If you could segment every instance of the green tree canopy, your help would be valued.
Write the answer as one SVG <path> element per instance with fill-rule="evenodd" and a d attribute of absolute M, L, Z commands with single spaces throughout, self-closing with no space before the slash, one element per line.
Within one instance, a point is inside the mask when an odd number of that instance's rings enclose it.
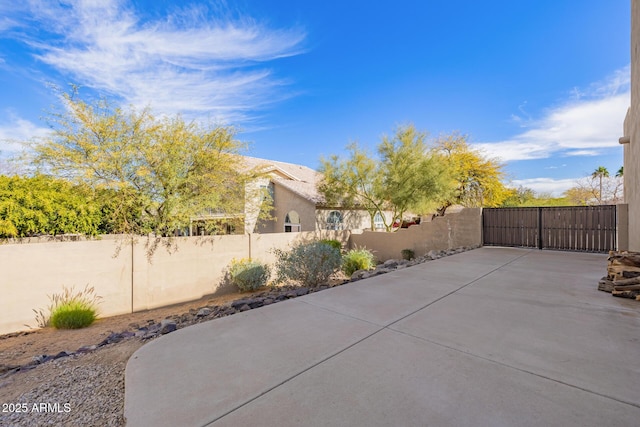
<path fill-rule="evenodd" d="M 443 214 L 447 207 L 457 204 L 467 207 L 493 207 L 500 206 L 504 200 L 508 197 L 509 193 L 502 181 L 504 177 L 503 165 L 495 159 L 487 158 L 480 152 L 469 146 L 467 142 L 467 137 L 454 132 L 452 134 L 440 137 L 435 144 L 435 150 L 443 156 L 451 175 L 455 181 L 455 189 L 447 200 L 441 206 L 440 213 Z"/>
<path fill-rule="evenodd" d="M 392 213 L 393 221 L 401 221 L 407 211 L 419 215 L 431 212 L 450 196 L 453 190 L 453 182 L 450 175 L 450 171 L 439 154 L 431 151 L 426 142 L 427 134 L 417 131 L 413 125 L 399 126 L 392 138 L 384 136 L 378 147 L 378 153 L 380 157 L 380 172 L 381 176 L 380 197 L 385 200 Z"/>
<path fill-rule="evenodd" d="M 62 113 L 54 113 L 49 117 L 53 136 L 34 142 L 35 164 L 44 172 L 88 185 L 97 190 L 110 191 L 113 197 L 109 210 L 114 217 L 112 224 L 116 232 L 132 234 L 151 234 L 155 236 L 171 236 L 174 230 L 188 226 L 191 218 L 206 210 L 210 211 L 235 213 L 244 211 L 244 183 L 255 176 L 242 168 L 238 154 L 243 145 L 235 139 L 235 129 L 222 126 L 203 126 L 195 122 L 187 122 L 181 116 L 156 118 L 149 109 L 138 110 L 115 107 L 105 100 L 89 103 L 77 98 L 77 92 L 62 95 L 64 108 Z"/>
<path fill-rule="evenodd" d="M 381 178 L 378 162 L 371 157 L 367 152 L 359 147 L 357 143 L 352 143 L 347 146 L 349 156 L 346 160 L 334 154 L 328 159 L 321 158 L 320 171 L 323 175 L 323 179 L 318 185 L 318 190 L 323 196 L 328 206 L 341 206 L 347 208 L 358 208 L 367 210 L 370 216 L 372 226 L 373 226 L 375 213 L 383 211 L 386 207 L 385 201 L 380 198 L 379 191 Z"/>
<path fill-rule="evenodd" d="M 399 126 L 392 137 L 384 136 L 377 148 L 379 157 L 375 159 L 355 143 L 348 146 L 349 156 L 346 160 L 334 155 L 329 160 L 321 159 L 321 171 L 324 177 L 318 188 L 328 205 L 367 209 L 373 226 L 375 213 L 391 212 L 391 220 L 382 214 L 383 221 L 387 231 L 391 231 L 394 221 L 401 221 L 406 213 L 422 214 L 430 211 L 447 199 L 453 188 L 453 183 L 446 165 L 436 152 L 431 151 L 426 142 L 426 134 L 417 131 L 413 125 Z"/>
<path fill-rule="evenodd" d="M 56 235 L 69 233 L 78 234 L 95 235 L 99 233 L 104 225 L 102 219 L 101 205 L 90 188 L 79 185 L 73 185 L 66 181 L 43 176 L 25 177 L 0 175 L 0 237 L 27 237 L 39 235 Z"/>

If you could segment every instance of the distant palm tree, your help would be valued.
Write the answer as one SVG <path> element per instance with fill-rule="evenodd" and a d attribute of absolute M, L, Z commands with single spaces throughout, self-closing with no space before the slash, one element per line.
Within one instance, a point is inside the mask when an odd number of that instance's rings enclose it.
<path fill-rule="evenodd" d="M 617 171 L 616 176 L 616 177 L 621 178 L 619 177 L 623 177 L 623 166 Z"/>
<path fill-rule="evenodd" d="M 599 178 L 599 194 L 600 192 L 599 203 L 601 204 L 603 203 L 602 196 L 602 181 L 604 177 L 609 177 L 609 173 L 607 169 L 603 166 L 599 166 L 592 174 L 593 179 L 594 178 Z"/>

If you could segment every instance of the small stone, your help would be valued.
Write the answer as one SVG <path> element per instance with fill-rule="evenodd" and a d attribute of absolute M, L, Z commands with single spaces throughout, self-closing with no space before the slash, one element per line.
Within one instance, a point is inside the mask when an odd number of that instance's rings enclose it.
<path fill-rule="evenodd" d="M 301 296 L 305 295 L 309 293 L 309 288 L 305 287 L 298 288 L 295 292 L 297 296 Z"/>
<path fill-rule="evenodd" d="M 121 342 L 123 338 L 121 334 L 117 333 L 112 333 L 100 343 L 97 345 L 100 347 L 109 344 Z"/>
<path fill-rule="evenodd" d="M 197 317 L 205 317 L 210 315 L 211 314 L 211 310 L 209 308 L 205 307 L 203 308 L 201 308 L 196 314 Z"/>
<path fill-rule="evenodd" d="M 57 359 L 65 357 L 67 357 L 71 354 L 65 351 L 61 351 L 52 358 Z"/>
<path fill-rule="evenodd" d="M 389 259 L 382 264 L 384 268 L 388 269 L 387 270 L 391 269 L 396 268 L 399 263 L 398 260 L 393 259 Z"/>
<path fill-rule="evenodd" d="M 247 304 L 245 304 L 241 306 L 238 310 L 242 312 L 250 310 L 252 308 Z"/>
<path fill-rule="evenodd" d="M 107 339 L 109 342 L 110 343 L 115 343 L 120 342 L 123 338 L 121 334 L 119 333 L 111 333 L 107 338 Z"/>
<path fill-rule="evenodd" d="M 266 298 L 265 300 L 264 298 L 263 305 L 269 305 L 274 303 L 274 300 L 270 298 Z"/>
<path fill-rule="evenodd" d="M 160 331 L 158 331 L 162 334 L 166 334 L 174 331 L 177 329 L 177 325 L 175 321 L 170 319 L 164 319 L 163 321 L 162 319 L 160 326 Z"/>
<path fill-rule="evenodd" d="M 33 357 L 32 359 L 35 364 L 39 364 L 44 363 L 48 361 L 53 359 L 53 357 L 45 354 L 46 355 L 38 355 Z"/>
<path fill-rule="evenodd" d="M 76 352 L 77 353 L 88 353 L 93 351 L 98 347 L 95 345 L 89 345 L 87 346 L 83 346 L 79 348 Z"/>
<path fill-rule="evenodd" d="M 159 333 L 155 332 L 148 331 L 142 335 L 141 339 L 144 340 L 150 339 L 154 338 L 158 336 L 158 334 Z"/>
<path fill-rule="evenodd" d="M 136 334 L 135 333 L 130 331 L 125 331 L 120 334 L 122 337 L 124 339 L 132 337 Z"/>
<path fill-rule="evenodd" d="M 255 300 L 251 299 L 241 299 L 232 302 L 231 305 L 233 308 L 238 309 L 238 308 L 244 306 L 242 305 L 247 305 L 251 306 L 251 304 L 255 303 Z"/>

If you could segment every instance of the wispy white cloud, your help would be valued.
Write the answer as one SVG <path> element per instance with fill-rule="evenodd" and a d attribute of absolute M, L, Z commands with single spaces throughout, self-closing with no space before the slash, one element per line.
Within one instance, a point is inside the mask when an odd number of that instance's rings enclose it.
<path fill-rule="evenodd" d="M 44 137 L 48 135 L 51 131 L 49 128 L 43 127 L 21 117 L 14 112 L 10 111 L 6 111 L 1 115 L 5 118 L 0 123 L 0 155 L 3 156 L 15 154 L 23 148 L 22 142 L 31 140 L 35 138 Z"/>
<path fill-rule="evenodd" d="M 542 177 L 538 178 L 514 180 L 510 183 L 510 186 L 517 187 L 521 186 L 532 189 L 538 194 L 549 194 L 554 197 L 561 197 L 564 192 L 570 188 L 575 187 L 579 178 L 558 179 Z"/>
<path fill-rule="evenodd" d="M 601 154 L 601 150 L 618 146 L 618 138 L 622 133 L 622 128 L 625 115 L 630 103 L 630 68 L 626 67 L 617 71 L 604 81 L 592 84 L 588 89 L 575 96 L 575 90 L 572 99 L 550 110 L 539 120 L 532 120 L 526 124 L 527 130 L 503 141 L 476 143 L 475 146 L 491 156 L 500 158 L 504 161 L 539 159 L 554 156 L 593 156 Z"/>
<path fill-rule="evenodd" d="M 215 10 L 199 7 L 189 7 L 173 11 L 162 19 L 150 20 L 120 0 L 71 0 L 62 5 L 55 2 L 33 0 L 29 3 L 31 20 L 24 19 L 23 26 L 32 27 L 33 32 L 49 28 L 49 38 L 30 36 L 28 31 L 20 32 L 22 40 L 32 48 L 36 57 L 75 82 L 120 97 L 125 103 L 140 106 L 150 105 L 156 110 L 165 113 L 181 112 L 190 116 L 205 117 L 226 122 L 243 121 L 250 117 L 251 113 L 289 95 L 281 88 L 287 83 L 276 76 L 265 64 L 273 60 L 302 53 L 305 32 L 301 28 L 273 29 L 248 17 L 234 15 L 220 6 Z"/>

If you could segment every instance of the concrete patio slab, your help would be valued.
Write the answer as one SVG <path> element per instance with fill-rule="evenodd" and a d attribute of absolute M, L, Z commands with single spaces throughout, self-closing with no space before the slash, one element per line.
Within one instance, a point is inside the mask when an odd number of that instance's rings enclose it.
<path fill-rule="evenodd" d="M 144 346 L 133 355 L 126 368 L 125 391 L 127 426 L 197 426 L 206 424 L 215 416 L 220 416 L 234 409 L 240 404 L 267 392 L 285 380 L 311 367 L 373 333 L 379 328 L 364 322 L 311 306 L 297 300 L 283 302 L 186 328 L 164 336 Z"/>
<path fill-rule="evenodd" d="M 212 424 L 214 426 L 242 426 L 259 425 L 282 426 L 431 426 L 472 427 L 555 426 L 572 427 L 622 425 L 630 426 L 637 422 L 640 411 L 636 408 L 499 364 L 406 335 L 384 330 L 357 345 L 347 350 L 314 369 L 306 372 Z"/>
<path fill-rule="evenodd" d="M 640 352 L 640 307 L 633 301 L 602 297 L 608 295 L 598 291 L 594 285 L 606 262 L 606 256 L 593 254 L 553 254 L 542 252 L 518 260 L 496 273 L 483 278 L 429 307 L 392 325 L 392 329 L 546 377 L 629 403 L 640 403 L 640 368 L 634 368 Z M 567 257 L 576 262 L 574 275 L 565 270 Z M 540 267 L 540 272 L 531 276 L 531 267 Z M 532 263 L 532 259 L 540 259 L 540 264 Z M 636 375 L 629 375 L 634 369 Z"/>
<path fill-rule="evenodd" d="M 186 328 L 147 344 L 134 354 L 127 367 L 125 409 L 128 426 L 260 425 L 265 426 L 333 425 L 570 426 L 635 426 L 640 418 L 640 370 L 636 361 L 640 352 L 640 303 L 616 298 L 595 290 L 597 282 L 606 270 L 606 256 L 507 248 L 482 248 L 291 300 Z"/>
<path fill-rule="evenodd" d="M 474 256 L 462 253 L 455 256 L 440 259 L 436 262 L 429 262 L 374 277 L 325 292 L 305 296 L 301 299 L 310 304 L 344 314 L 379 325 L 386 326 L 418 310 L 467 284 L 528 253 L 526 250 L 494 248 L 491 255 L 478 254 Z M 444 261 L 458 258 L 458 262 Z"/>

